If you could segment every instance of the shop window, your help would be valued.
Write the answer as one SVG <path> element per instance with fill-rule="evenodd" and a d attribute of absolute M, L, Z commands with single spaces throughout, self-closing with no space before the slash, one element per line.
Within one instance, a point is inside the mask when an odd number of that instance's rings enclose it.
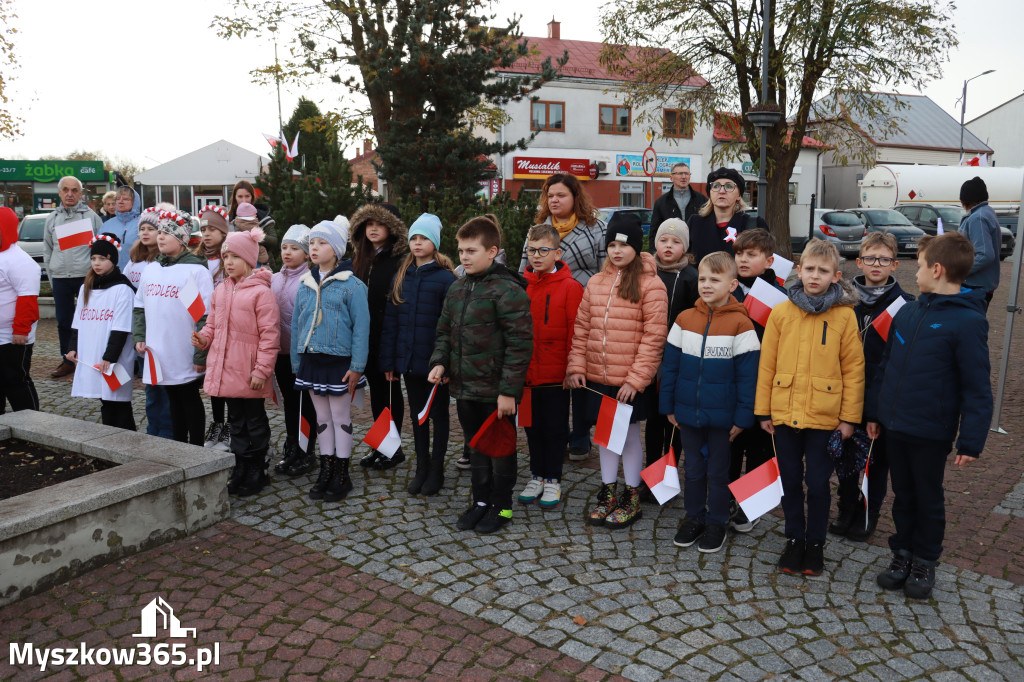
<path fill-rule="evenodd" d="M 565 130 L 564 123 L 564 103 L 560 102 L 538 101 L 531 104 L 531 130 L 563 132 Z"/>
<path fill-rule="evenodd" d="M 193 195 L 191 186 L 178 186 L 177 189 L 178 199 L 176 205 L 179 210 L 183 210 L 191 213 L 195 210 L 193 206 L 192 197 Z"/>
<path fill-rule="evenodd" d="M 629 135 L 631 132 L 631 107 L 612 105 L 599 105 L 599 132 L 603 134 L 618 134 Z"/>
<path fill-rule="evenodd" d="M 154 206 L 158 203 L 157 194 L 157 186 L 143 186 L 142 194 L 143 202 L 143 207 L 146 208 Z"/>
<path fill-rule="evenodd" d="M 620 199 L 619 203 L 621 206 L 636 207 L 645 207 L 645 183 L 639 182 L 620 182 Z"/>
<path fill-rule="evenodd" d="M 789 205 L 795 205 L 796 202 L 798 183 L 788 183 L 788 193 Z"/>
<path fill-rule="evenodd" d="M 671 109 L 663 109 L 663 133 L 665 137 L 682 138 L 692 138 L 694 131 L 694 116 L 693 111 L 689 110 Z"/>

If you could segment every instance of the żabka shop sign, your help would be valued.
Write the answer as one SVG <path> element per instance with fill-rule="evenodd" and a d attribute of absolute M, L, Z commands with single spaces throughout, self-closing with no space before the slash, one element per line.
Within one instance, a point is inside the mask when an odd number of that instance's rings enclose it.
<path fill-rule="evenodd" d="M 67 176 L 73 176 L 84 182 L 107 182 L 108 176 L 101 161 L 44 161 L 4 160 L 0 163 L 0 182 L 14 182 L 19 181 L 26 182 L 55 183 L 61 178 Z"/>
<path fill-rule="evenodd" d="M 590 161 L 586 159 L 579 159 L 536 157 L 513 157 L 513 179 L 532 179 L 545 178 L 551 175 L 560 173 L 573 175 L 582 180 L 590 180 Z"/>

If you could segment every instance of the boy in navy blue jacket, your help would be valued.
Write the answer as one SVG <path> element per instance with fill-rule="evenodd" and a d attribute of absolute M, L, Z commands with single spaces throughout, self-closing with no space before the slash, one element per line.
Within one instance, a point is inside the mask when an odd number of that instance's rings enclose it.
<path fill-rule="evenodd" d="M 786 292 L 785 288 L 780 285 L 773 269 L 776 241 L 769 231 L 760 228 L 740 232 L 734 243 L 734 256 L 736 261 L 738 286 L 733 291 L 733 296 L 742 304 L 757 279 L 763 280 L 779 291 Z M 744 459 L 746 462 L 746 473 L 752 471 L 769 460 L 773 455 L 771 435 L 757 427 L 743 430 L 732 442 L 729 475 L 730 482 L 736 481 L 744 471 Z M 739 505 L 733 500 L 731 504 L 730 524 L 734 531 L 744 533 L 750 532 L 758 520 L 750 522 Z M 765 328 L 751 319 L 758 341 L 763 338 Z"/>
<path fill-rule="evenodd" d="M 904 292 L 893 275 L 897 267 L 898 242 L 892 234 L 872 231 L 862 242 L 856 263 L 862 274 L 854 277 L 853 284 L 861 299 L 855 307 L 865 358 L 865 392 L 869 391 L 878 379 L 886 340 L 872 324 L 898 298 L 911 302 L 915 297 Z M 866 541 L 876 529 L 880 509 L 886 495 L 889 470 L 885 449 L 885 434 L 884 429 L 874 443 L 868 475 L 868 510 L 860 496 L 857 475 L 839 479 L 838 494 L 838 516 L 829 528 L 830 532 L 857 541 Z"/>
<path fill-rule="evenodd" d="M 894 497 L 893 514 L 896 531 L 889 542 L 893 555 L 889 568 L 876 578 L 882 589 L 902 589 L 909 598 L 926 599 L 932 591 L 945 528 L 943 480 L 946 460 L 957 434 L 955 465 L 963 466 L 977 459 L 983 450 L 993 411 L 984 291 L 960 288 L 973 263 L 973 248 L 969 240 L 958 232 L 921 239 L 917 275 L 921 298 L 904 306 L 893 319 L 881 365 L 883 374 L 868 394 L 865 411 L 869 437 L 878 438 L 882 426 L 887 430 L 889 463 Z"/>

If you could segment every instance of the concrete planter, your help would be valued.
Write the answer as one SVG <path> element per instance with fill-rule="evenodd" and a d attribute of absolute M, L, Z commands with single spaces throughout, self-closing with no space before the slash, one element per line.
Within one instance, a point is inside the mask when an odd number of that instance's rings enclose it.
<path fill-rule="evenodd" d="M 198 531 L 226 518 L 230 509 L 226 485 L 234 455 L 48 413 L 23 411 L 0 415 L 0 440 L 16 438 L 113 462 L 121 466 L 0 501 L 0 606 L 32 594 L 103 565 Z"/>

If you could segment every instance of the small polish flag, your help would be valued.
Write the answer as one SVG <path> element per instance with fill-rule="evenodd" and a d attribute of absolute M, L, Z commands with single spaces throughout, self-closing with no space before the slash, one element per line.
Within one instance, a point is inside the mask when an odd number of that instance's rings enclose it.
<path fill-rule="evenodd" d="M 131 381 L 131 377 L 124 367 L 117 363 L 112 363 L 108 368 L 107 372 L 102 372 L 98 364 L 94 366 L 102 375 L 111 391 L 115 391 Z"/>
<path fill-rule="evenodd" d="M 601 404 L 595 430 L 594 441 L 600 445 L 620 455 L 624 447 L 626 435 L 629 425 L 633 407 L 607 396 L 602 396 Z"/>
<path fill-rule="evenodd" d="M 390 459 L 397 451 L 401 444 L 400 435 L 394 422 L 390 408 L 384 408 L 362 441 Z"/>
<path fill-rule="evenodd" d="M 772 269 L 780 286 L 784 286 L 794 267 L 794 262 L 776 253 L 774 257 Z"/>
<path fill-rule="evenodd" d="M 302 408 L 303 392 L 300 392 L 299 415 L 298 445 L 301 451 L 308 454 L 308 450 L 311 431 L 309 421 L 302 415 Z"/>
<path fill-rule="evenodd" d="M 152 385 L 159 385 L 163 380 L 163 376 L 162 369 L 154 353 L 147 346 L 145 353 L 144 374 L 150 379 L 149 383 Z"/>
<path fill-rule="evenodd" d="M 865 531 L 868 527 L 868 475 L 870 463 L 870 455 L 865 466 L 863 478 L 861 484 L 861 490 L 864 499 L 865 513 Z"/>
<path fill-rule="evenodd" d="M 642 477 L 661 506 L 680 493 L 681 490 L 678 471 L 674 451 L 670 446 L 668 453 L 641 472 Z"/>
<path fill-rule="evenodd" d="M 788 299 L 787 294 L 774 288 L 763 279 L 757 278 L 744 300 L 744 305 L 751 320 L 763 327 L 767 324 L 771 311 L 774 307 Z"/>
<path fill-rule="evenodd" d="M 937 236 L 944 234 L 944 227 L 943 222 L 941 217 L 937 217 L 937 230 L 936 232 Z"/>
<path fill-rule="evenodd" d="M 905 305 L 906 301 L 902 297 L 898 297 L 871 323 L 883 340 L 887 341 L 892 322 L 898 311 Z"/>
<path fill-rule="evenodd" d="M 56 226 L 55 228 L 55 234 L 58 240 L 59 249 L 63 251 L 72 248 L 82 246 L 89 246 L 94 236 L 92 225 L 90 219 L 81 219 L 75 221 Z"/>
<path fill-rule="evenodd" d="M 740 478 L 728 486 L 749 520 L 753 521 L 778 506 L 783 496 L 783 492 L 777 458 L 773 458 Z"/>
<path fill-rule="evenodd" d="M 276 380 L 276 377 L 272 377 L 270 380 L 272 384 L 272 392 L 271 399 L 276 409 L 281 410 L 283 409 L 283 397 L 279 385 Z"/>
<path fill-rule="evenodd" d="M 178 297 L 196 324 L 205 313 L 206 309 L 198 288 L 193 278 L 189 277 L 187 283 L 178 291 Z"/>
<path fill-rule="evenodd" d="M 525 387 L 518 408 L 516 415 L 516 427 L 532 427 L 532 391 L 530 387 Z"/>
<path fill-rule="evenodd" d="M 433 401 L 435 397 L 438 385 L 435 383 L 428 397 L 425 407 L 417 414 L 417 421 L 419 425 L 425 424 L 428 420 Z"/>

